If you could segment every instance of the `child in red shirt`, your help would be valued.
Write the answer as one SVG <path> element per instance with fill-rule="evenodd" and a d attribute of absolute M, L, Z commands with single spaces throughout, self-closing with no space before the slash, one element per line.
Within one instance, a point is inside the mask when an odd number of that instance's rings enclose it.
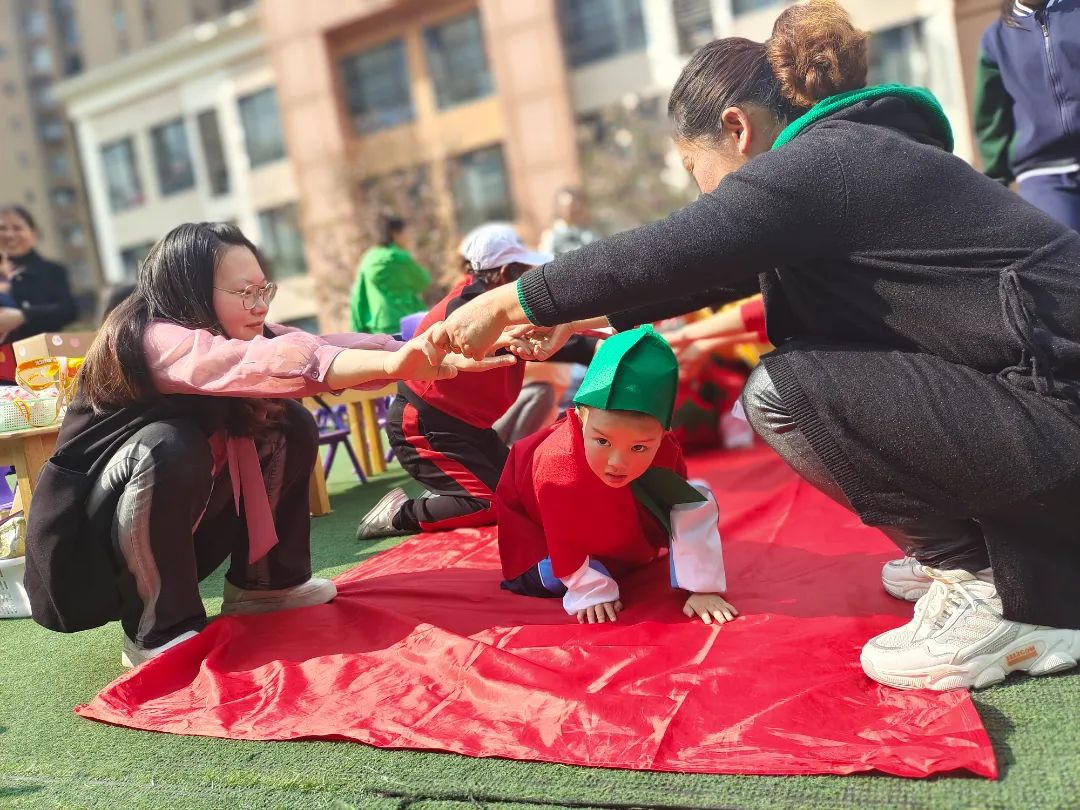
<path fill-rule="evenodd" d="M 502 588 L 525 595 L 563 598 L 564 609 L 584 622 L 614 621 L 622 606 L 618 576 L 658 557 L 670 546 L 673 585 L 691 591 L 683 612 L 707 623 L 728 621 L 738 613 L 720 594 L 726 589 L 715 500 L 705 485 L 687 483 L 683 455 L 669 428 L 678 374 L 677 362 L 667 342 L 648 326 L 619 334 L 602 343 L 575 399 L 576 408 L 558 423 L 514 445 L 497 489 L 499 545 L 504 577 Z"/>

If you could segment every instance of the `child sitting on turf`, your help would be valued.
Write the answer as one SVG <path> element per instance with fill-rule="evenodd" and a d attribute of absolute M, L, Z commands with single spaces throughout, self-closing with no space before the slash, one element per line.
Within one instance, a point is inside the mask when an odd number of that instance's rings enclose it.
<path fill-rule="evenodd" d="M 402 383 L 388 413 L 386 426 L 389 442 L 403 468 L 429 491 L 423 496 L 412 500 L 400 487 L 391 491 L 361 520 L 357 532 L 358 540 L 492 524 L 495 520 L 495 490 L 509 450 L 492 426 L 514 403 L 522 389 L 526 363 L 520 362 L 477 375 L 475 384 Z M 552 256 L 527 249 L 511 226 L 495 222 L 471 231 L 460 249 L 472 272 L 426 315 L 417 330 L 421 333 L 465 303 L 490 289 L 517 280 L 526 270 L 550 260 Z M 593 347 L 584 338 L 574 338 L 554 358 L 587 363 Z"/>
<path fill-rule="evenodd" d="M 687 617 L 723 623 L 738 613 L 720 594 L 726 587 L 715 500 L 706 486 L 688 483 L 681 449 L 669 430 L 678 376 L 678 365 L 670 346 L 648 325 L 611 337 L 600 345 L 566 418 L 514 445 L 497 488 L 499 543 L 505 590 L 529 596 L 562 597 L 565 610 L 582 622 L 614 621 L 622 606 L 616 576 L 657 558 L 670 544 L 672 585 L 691 591 L 683 610 Z"/>

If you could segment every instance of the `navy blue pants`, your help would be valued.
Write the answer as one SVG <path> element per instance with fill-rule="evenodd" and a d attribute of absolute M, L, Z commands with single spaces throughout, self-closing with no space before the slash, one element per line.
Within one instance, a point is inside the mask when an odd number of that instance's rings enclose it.
<path fill-rule="evenodd" d="M 1067 174 L 1055 174 L 1032 176 L 1021 181 L 1018 185 L 1020 196 L 1046 213 L 1056 220 L 1075 230 L 1080 232 L 1080 170 Z"/>

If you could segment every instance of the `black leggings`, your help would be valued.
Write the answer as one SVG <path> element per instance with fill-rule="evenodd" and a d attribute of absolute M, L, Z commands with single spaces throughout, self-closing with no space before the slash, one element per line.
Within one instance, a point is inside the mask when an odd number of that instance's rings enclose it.
<path fill-rule="evenodd" d="M 743 392 L 742 403 L 748 419 L 755 432 L 804 479 L 831 498 L 851 511 L 850 503 L 798 427 L 776 390 L 764 366 L 759 364 L 750 375 Z M 919 563 L 938 569 L 976 572 L 988 568 L 991 562 L 980 525 L 971 519 L 940 518 L 879 527 L 906 555 L 913 556 Z"/>

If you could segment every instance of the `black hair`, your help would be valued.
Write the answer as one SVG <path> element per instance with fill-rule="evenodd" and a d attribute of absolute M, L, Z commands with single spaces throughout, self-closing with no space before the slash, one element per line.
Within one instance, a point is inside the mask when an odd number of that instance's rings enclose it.
<path fill-rule="evenodd" d="M 33 217 L 27 209 L 17 204 L 8 204 L 0 207 L 0 215 L 9 214 L 13 214 L 21 218 L 31 230 L 37 232 L 37 228 L 36 223 Z"/>
<path fill-rule="evenodd" d="M 726 108 L 749 103 L 770 110 L 780 124 L 793 120 L 818 101 L 831 95 L 865 86 L 868 65 L 867 34 L 853 27 L 847 14 L 835 0 L 810 0 L 784 10 L 776 20 L 770 39 L 765 44 L 734 36 L 716 40 L 698 48 L 684 68 L 669 97 L 668 112 L 674 123 L 676 137 L 682 140 L 714 140 L 723 129 L 721 117 Z"/>
<path fill-rule="evenodd" d="M 217 334 L 225 333 L 213 306 L 214 271 L 224 252 L 231 247 L 244 247 L 259 255 L 253 243 L 233 224 L 204 222 L 183 224 L 175 228 L 153 246 L 140 267 L 134 288 L 108 316 L 90 349 L 80 375 L 80 390 L 95 412 L 105 412 L 136 404 L 154 402 L 160 395 L 155 388 L 143 349 L 145 332 L 152 320 L 162 319 L 193 329 L 204 329 Z M 233 408 L 234 424 L 249 429 L 264 421 L 268 406 L 252 406 L 259 401 L 237 399 Z"/>
<path fill-rule="evenodd" d="M 379 216 L 378 226 L 379 238 L 379 244 L 384 247 L 388 247 L 395 243 L 397 236 L 406 228 L 406 221 L 402 218 L 395 215 L 383 214 Z"/>

